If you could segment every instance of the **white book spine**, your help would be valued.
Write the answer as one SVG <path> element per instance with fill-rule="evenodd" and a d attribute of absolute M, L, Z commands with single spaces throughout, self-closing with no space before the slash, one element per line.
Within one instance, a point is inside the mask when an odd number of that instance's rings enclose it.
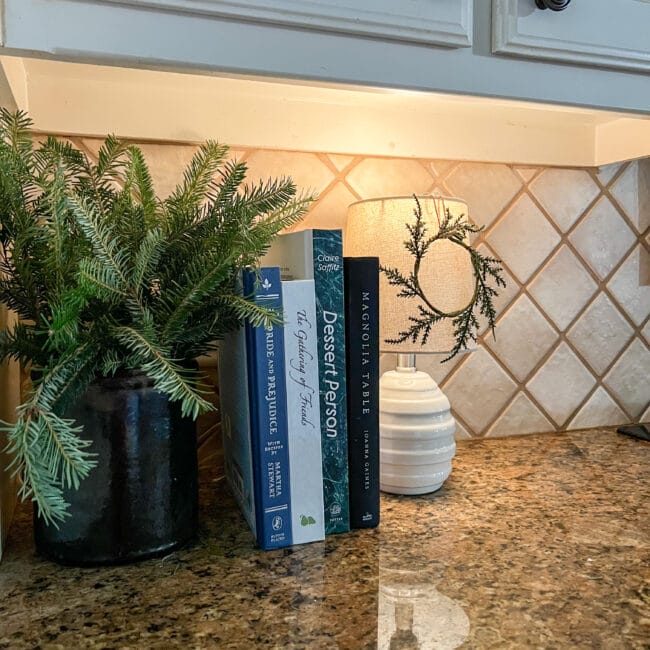
<path fill-rule="evenodd" d="M 314 280 L 309 280 L 282 281 L 285 345 L 289 454 L 293 543 L 297 544 L 323 540 L 325 535 L 322 472 L 317 334 Z"/>

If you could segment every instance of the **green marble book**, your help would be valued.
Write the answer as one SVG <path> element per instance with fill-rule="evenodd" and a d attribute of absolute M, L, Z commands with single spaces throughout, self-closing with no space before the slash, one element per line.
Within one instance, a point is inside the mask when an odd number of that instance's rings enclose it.
<path fill-rule="evenodd" d="M 283 280 L 304 279 L 313 279 L 315 283 L 319 365 L 320 373 L 319 381 L 325 525 L 326 534 L 346 532 L 350 529 L 347 428 L 345 328 L 342 235 L 341 230 L 305 230 L 277 237 L 263 261 L 264 265 L 279 266 Z"/>

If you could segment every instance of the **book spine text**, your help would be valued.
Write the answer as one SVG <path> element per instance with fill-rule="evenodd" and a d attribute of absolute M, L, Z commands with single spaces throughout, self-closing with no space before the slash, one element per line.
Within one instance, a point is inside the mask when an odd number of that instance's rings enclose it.
<path fill-rule="evenodd" d="M 284 325 L 284 340 L 287 395 L 287 413 L 289 458 L 291 481 L 291 502 L 293 543 L 298 544 L 324 539 L 324 514 L 322 476 L 322 460 L 320 426 L 319 379 L 317 340 L 317 328 L 314 286 L 314 280 L 282 281 Z"/>
<path fill-rule="evenodd" d="M 348 425 L 348 445 L 350 524 L 352 528 L 376 527 L 379 522 L 379 296 L 379 259 L 371 258 L 344 258 L 345 285 L 346 325 Z"/>
<path fill-rule="evenodd" d="M 249 360 L 249 386 L 252 421 L 252 443 L 256 491 L 256 521 L 258 543 L 262 548 L 269 549 L 292 545 L 292 535 L 290 501 L 290 489 L 284 357 L 283 327 L 276 324 L 254 327 L 249 322 L 246 326 L 247 355 Z M 260 268 L 258 283 L 254 272 L 244 272 L 244 295 L 252 296 L 256 304 L 272 309 L 282 308 L 280 273 L 277 267 Z"/>
<path fill-rule="evenodd" d="M 323 463 L 323 484 L 326 534 L 345 532 L 350 530 L 347 455 L 347 415 L 345 329 L 342 236 L 341 230 L 313 230 L 313 261 L 317 311 L 320 384 L 321 430 Z"/>

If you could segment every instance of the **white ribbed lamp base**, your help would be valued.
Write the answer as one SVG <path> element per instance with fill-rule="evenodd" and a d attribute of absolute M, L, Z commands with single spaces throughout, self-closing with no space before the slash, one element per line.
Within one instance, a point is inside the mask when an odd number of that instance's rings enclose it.
<path fill-rule="evenodd" d="M 454 433 L 456 425 L 450 411 L 450 403 L 429 374 L 415 370 L 415 368 L 399 368 L 385 373 L 380 380 L 380 487 L 382 491 L 395 494 L 414 495 L 434 492 L 440 488 L 451 472 L 451 462 L 455 453 Z"/>

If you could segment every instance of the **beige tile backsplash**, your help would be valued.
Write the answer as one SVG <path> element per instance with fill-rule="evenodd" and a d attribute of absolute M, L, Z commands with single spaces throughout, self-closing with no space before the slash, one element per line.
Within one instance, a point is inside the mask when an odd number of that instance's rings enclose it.
<path fill-rule="evenodd" d="M 476 241 L 482 251 L 502 259 L 509 283 L 497 301 L 499 313 L 495 340 L 484 331 L 479 349 L 441 366 L 437 357 L 422 358 L 421 367 L 431 373 L 450 399 L 458 424 L 457 437 L 504 436 L 650 420 L 650 286 L 642 280 L 650 265 L 650 159 L 592 169 L 565 169 L 442 160 L 383 158 L 234 148 L 234 156 L 249 162 L 249 179 L 290 174 L 301 188 L 320 192 L 302 227 L 345 227 L 347 205 L 354 201 L 379 196 L 439 192 L 466 200 L 471 220 L 486 227 Z M 186 145 L 147 145 L 145 149 L 159 193 L 168 193 L 194 148 Z M 97 141 L 77 139 L 92 155 L 97 149 Z M 383 355 L 382 368 L 389 368 L 393 362 L 390 355 Z"/>

